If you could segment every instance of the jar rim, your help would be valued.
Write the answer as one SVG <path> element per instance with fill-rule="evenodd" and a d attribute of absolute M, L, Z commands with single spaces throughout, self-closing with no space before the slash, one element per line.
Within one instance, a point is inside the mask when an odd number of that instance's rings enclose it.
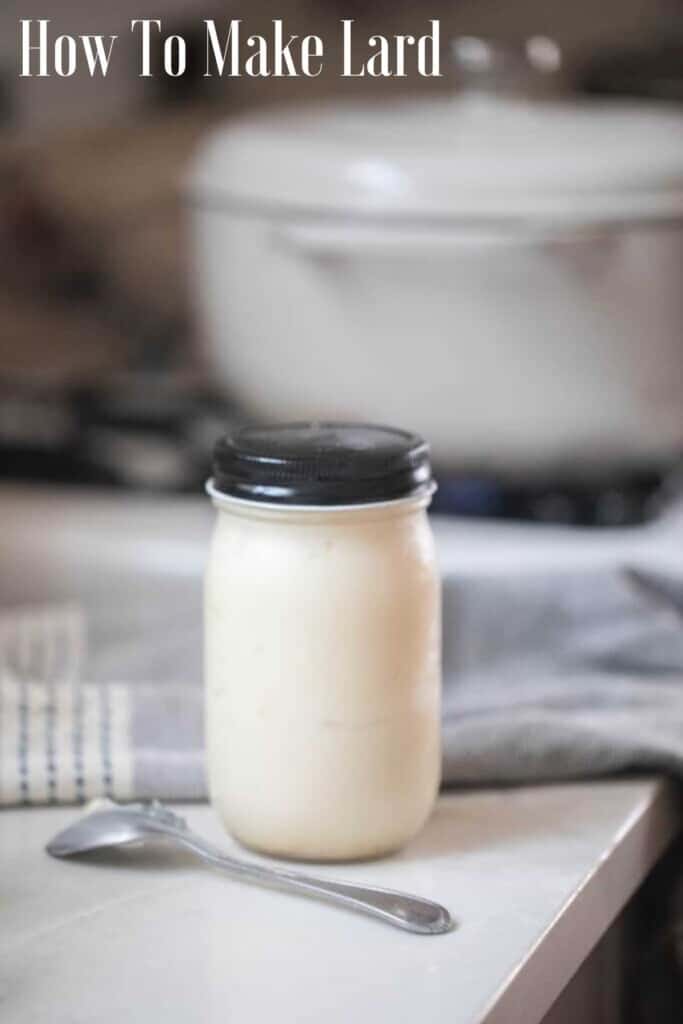
<path fill-rule="evenodd" d="M 325 504 L 320 505 L 271 502 L 234 496 L 226 493 L 217 488 L 213 476 L 205 483 L 205 490 L 215 507 L 261 511 L 270 511 L 283 514 L 301 513 L 332 514 L 361 512 L 365 510 L 380 510 L 384 508 L 396 508 L 402 506 L 428 506 L 438 486 L 434 480 L 430 480 L 410 494 L 396 498 L 356 503 Z"/>

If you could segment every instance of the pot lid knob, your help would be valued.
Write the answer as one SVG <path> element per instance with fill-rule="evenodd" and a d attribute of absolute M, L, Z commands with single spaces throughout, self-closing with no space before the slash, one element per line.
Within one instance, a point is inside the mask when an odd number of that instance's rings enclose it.
<path fill-rule="evenodd" d="M 451 54 L 461 91 L 468 93 L 491 94 L 516 97 L 532 97 L 556 90 L 558 83 L 558 73 L 562 65 L 562 57 L 559 45 L 552 39 L 542 36 L 531 37 L 519 45 L 475 36 L 461 36 L 454 39 L 451 44 Z"/>

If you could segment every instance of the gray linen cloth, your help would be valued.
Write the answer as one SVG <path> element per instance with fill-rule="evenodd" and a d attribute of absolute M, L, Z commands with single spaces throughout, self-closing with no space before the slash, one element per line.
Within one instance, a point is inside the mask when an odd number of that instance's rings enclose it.
<path fill-rule="evenodd" d="M 629 768 L 662 770 L 683 777 L 683 578 L 626 567 L 561 574 L 534 574 L 526 577 L 447 580 L 444 589 L 444 780 L 455 783 L 532 781 L 601 774 Z"/>

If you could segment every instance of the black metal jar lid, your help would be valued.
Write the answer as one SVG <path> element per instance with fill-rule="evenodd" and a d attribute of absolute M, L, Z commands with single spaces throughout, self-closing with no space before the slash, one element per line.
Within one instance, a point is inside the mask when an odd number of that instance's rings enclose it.
<path fill-rule="evenodd" d="M 212 491 L 230 497 L 271 504 L 314 506 L 353 505 L 397 500 L 428 491 L 432 483 L 428 444 L 416 434 L 386 426 L 333 422 L 301 422 L 268 426 L 248 426 L 235 429 L 217 443 L 214 453 Z"/>

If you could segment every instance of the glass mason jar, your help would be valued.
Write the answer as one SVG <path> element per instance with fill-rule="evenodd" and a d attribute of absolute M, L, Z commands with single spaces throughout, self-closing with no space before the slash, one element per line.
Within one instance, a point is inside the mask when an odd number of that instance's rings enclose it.
<path fill-rule="evenodd" d="M 416 435 L 384 427 L 320 423 L 237 430 L 217 444 L 213 478 L 207 489 L 218 512 L 207 573 L 205 666 L 208 776 L 211 800 L 229 832 L 246 845 L 272 854 L 304 859 L 350 859 L 381 855 L 401 846 L 420 830 L 432 809 L 440 779 L 440 590 L 433 539 L 426 512 L 433 490 L 427 445 Z"/>

